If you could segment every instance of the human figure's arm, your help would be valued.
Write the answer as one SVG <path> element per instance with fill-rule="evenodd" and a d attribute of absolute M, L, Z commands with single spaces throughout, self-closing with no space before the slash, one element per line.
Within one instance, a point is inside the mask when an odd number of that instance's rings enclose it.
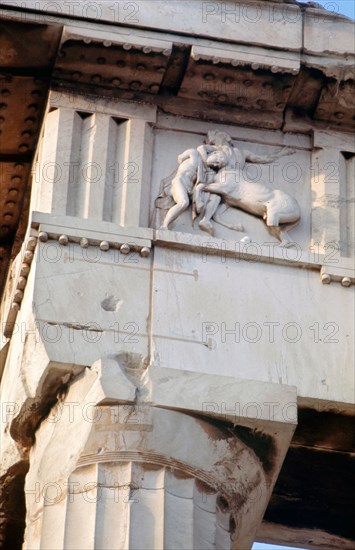
<path fill-rule="evenodd" d="M 184 161 L 188 159 L 194 152 L 194 150 L 192 149 L 188 149 L 178 155 L 177 159 L 179 164 L 180 164 Z"/>
<path fill-rule="evenodd" d="M 252 152 L 248 151 L 242 151 L 246 162 L 253 163 L 263 164 L 267 164 L 273 162 L 279 158 L 284 156 L 291 155 L 295 153 L 295 151 L 286 147 L 270 155 L 258 155 Z"/>
<path fill-rule="evenodd" d="M 198 151 L 202 158 L 204 163 L 206 163 L 208 155 L 217 150 L 219 148 L 217 147 L 212 145 L 206 144 L 205 145 L 201 145 L 197 147 L 197 151 Z"/>

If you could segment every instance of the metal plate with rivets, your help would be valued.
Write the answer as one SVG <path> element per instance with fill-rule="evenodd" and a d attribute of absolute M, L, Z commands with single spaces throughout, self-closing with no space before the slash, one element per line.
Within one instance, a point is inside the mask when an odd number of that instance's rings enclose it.
<path fill-rule="evenodd" d="M 46 102 L 51 73 L 61 34 L 61 27 L 31 23 L 25 21 L 1 20 L 0 25 L 0 291 L 4 283 L 10 259 L 18 252 L 26 225 L 23 218 L 27 210 L 25 194 L 30 185 L 31 165 L 36 148 Z"/>
<path fill-rule="evenodd" d="M 68 40 L 62 46 L 54 70 L 54 76 L 57 81 L 63 82 L 72 82 L 92 89 L 98 86 L 130 91 L 130 98 L 134 98 L 136 94 L 143 93 L 154 95 L 158 93 L 167 65 L 168 57 L 161 52 L 144 52 L 143 50 L 125 45 L 113 45 L 107 48 L 103 44 L 92 42 L 88 44 L 83 41 Z"/>

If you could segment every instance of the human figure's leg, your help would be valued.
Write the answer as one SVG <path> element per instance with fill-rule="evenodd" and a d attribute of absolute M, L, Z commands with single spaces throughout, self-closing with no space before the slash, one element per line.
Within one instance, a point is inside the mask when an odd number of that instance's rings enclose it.
<path fill-rule="evenodd" d="M 203 230 L 207 232 L 212 236 L 214 232 L 212 222 L 211 224 L 211 219 L 215 213 L 222 198 L 218 195 L 211 195 L 209 199 L 205 208 L 204 216 L 199 223 L 199 227 Z"/>
<path fill-rule="evenodd" d="M 161 227 L 163 229 L 167 229 L 170 224 L 177 219 L 180 214 L 188 208 L 190 201 L 188 193 L 184 184 L 184 179 L 181 175 L 180 177 L 175 177 L 172 183 L 172 195 L 174 200 L 176 204 L 170 208 L 167 214 Z"/>

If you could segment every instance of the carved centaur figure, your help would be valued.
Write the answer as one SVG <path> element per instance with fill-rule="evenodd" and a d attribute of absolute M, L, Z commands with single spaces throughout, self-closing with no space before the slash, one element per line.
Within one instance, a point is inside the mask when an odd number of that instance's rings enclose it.
<path fill-rule="evenodd" d="M 241 176 L 245 161 L 250 159 L 251 162 L 270 162 L 276 158 L 293 152 L 285 148 L 271 157 L 258 157 L 249 152 L 242 154 L 239 150 L 228 145 L 223 145 L 209 155 L 207 159 L 207 165 L 217 171 L 213 182 L 205 186 L 203 190 L 212 194 L 205 208 L 204 215 L 199 225 L 203 229 L 213 234 L 213 228 L 211 220 L 222 199 L 229 206 L 238 208 L 255 215 L 263 218 L 270 233 L 280 241 L 283 246 L 291 242 L 286 232 L 294 227 L 300 222 L 300 209 L 297 200 L 282 190 L 272 189 L 261 183 L 247 181 Z"/>

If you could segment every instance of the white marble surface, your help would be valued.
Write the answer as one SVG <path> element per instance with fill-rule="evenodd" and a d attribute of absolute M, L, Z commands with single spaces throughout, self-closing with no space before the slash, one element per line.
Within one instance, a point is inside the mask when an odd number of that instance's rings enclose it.
<path fill-rule="evenodd" d="M 200 547 L 196 540 L 205 539 L 213 545 L 216 536 L 230 541 L 228 513 L 234 514 L 238 522 L 238 530 L 234 533 L 231 548 L 247 547 L 251 544 L 294 429 L 294 425 L 269 419 L 270 433 L 279 452 L 273 454 L 273 469 L 267 476 L 253 450 L 229 431 L 208 423 L 209 412 L 204 420 L 175 410 L 181 391 L 180 384 L 194 375 L 151 367 L 152 384 L 156 391 L 162 381 L 161 395 L 155 394 L 155 404 L 149 405 L 150 395 L 145 396 L 138 378 L 135 384 L 129 383 L 119 364 L 123 365 L 121 357 L 117 364 L 114 360 L 97 362 L 72 384 L 67 395 L 38 430 L 35 444 L 31 451 L 31 469 L 26 479 L 27 511 L 26 549 L 41 548 L 55 549 L 55 544 L 77 549 L 84 540 L 87 548 L 96 548 L 100 540 L 103 548 L 116 548 L 118 524 L 121 544 L 126 545 L 129 537 L 129 547 L 150 546 L 156 548 L 172 548 L 175 540 L 170 528 L 179 524 L 177 509 L 186 519 L 184 540 L 194 540 L 194 547 Z M 219 378 L 204 375 L 200 389 L 189 383 L 184 391 L 191 396 L 189 410 L 199 415 L 201 407 L 198 396 L 204 388 L 232 395 L 242 390 L 245 396 L 249 391 L 246 386 L 238 388 L 238 380 L 229 381 L 228 389 Z M 226 513 L 218 508 L 216 498 L 220 491 L 230 503 L 230 509 Z M 119 514 L 112 524 L 108 523 L 110 506 Z M 58 461 L 58 443 L 64 438 L 67 444 L 60 450 L 62 460 Z M 128 368 L 137 363 L 136 355 L 125 359 Z M 164 394 L 164 384 L 170 379 L 170 398 Z M 85 534 L 76 528 L 85 516 Z M 295 404 L 295 392 L 285 387 L 291 401 Z M 275 390 L 274 399 L 280 389 L 270 384 Z M 244 425 L 241 418 L 235 424 Z M 123 491 L 131 485 L 131 492 Z M 173 514 L 172 500 L 176 500 Z"/>
<path fill-rule="evenodd" d="M 353 302 L 353 289 L 319 284 L 319 273 L 310 271 L 211 256 L 204 258 L 198 255 L 160 249 L 155 251 L 154 271 L 154 293 L 152 327 L 152 343 L 156 362 L 165 367 L 174 364 L 174 368 L 296 385 L 300 396 L 352 403 L 354 378 L 352 365 L 353 349 L 353 317 L 345 315 Z M 163 306 L 169 300 L 169 310 Z M 338 375 L 340 367 L 342 375 Z"/>

